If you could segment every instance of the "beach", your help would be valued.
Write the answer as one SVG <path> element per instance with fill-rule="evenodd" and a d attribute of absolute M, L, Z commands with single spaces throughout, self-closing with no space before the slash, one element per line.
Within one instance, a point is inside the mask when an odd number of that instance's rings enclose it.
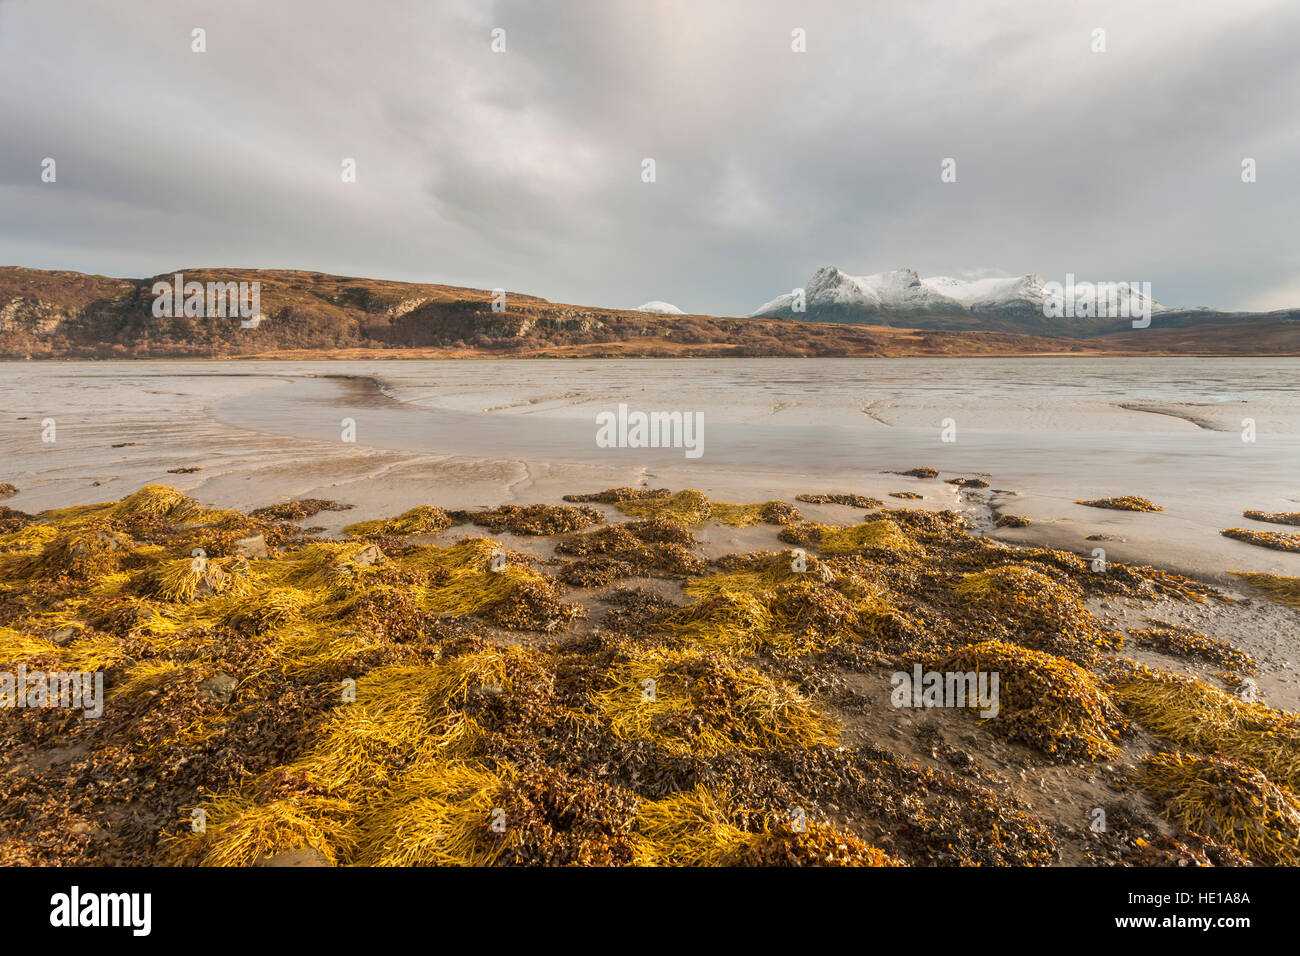
<path fill-rule="evenodd" d="M 1027 360 L 11 363 L 0 369 L 0 479 L 16 488 L 2 511 L 0 652 L 28 674 L 93 672 L 105 690 L 85 716 L 65 711 L 51 724 L 2 715 L 7 756 L 0 770 L 7 862 L 375 865 L 527 863 L 961 865 L 1165 865 L 1292 861 L 1291 839 L 1225 836 L 1204 819 L 1174 826 L 1163 801 L 1226 772 L 1242 775 L 1237 796 L 1289 804 L 1300 688 L 1300 634 L 1293 597 L 1256 586 L 1272 580 L 1293 591 L 1300 555 L 1222 536 L 1223 529 L 1285 530 L 1241 512 L 1295 513 L 1300 410 L 1292 360 Z M 976 722 L 966 702 L 921 696 L 924 681 L 968 673 L 1002 680 Z M 494 806 L 534 821 L 489 838 L 481 822 Z M 582 803 L 581 825 L 536 808 Z M 189 832 L 179 821 L 199 805 L 211 828 Z M 1186 764 L 1167 754 L 1167 740 L 1202 754 Z M 107 795 L 93 810 L 77 802 L 88 787 Z M 1119 822 L 1110 832 L 1092 827 L 1099 808 Z"/>

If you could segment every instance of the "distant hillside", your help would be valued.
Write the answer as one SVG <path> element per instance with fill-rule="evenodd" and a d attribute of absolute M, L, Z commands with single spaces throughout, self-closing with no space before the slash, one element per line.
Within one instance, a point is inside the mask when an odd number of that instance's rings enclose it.
<path fill-rule="evenodd" d="M 172 280 L 171 274 L 145 279 L 120 279 L 69 272 L 0 267 L 0 359 L 295 357 L 493 357 L 850 356 L 1156 353 L 1183 354 L 1300 354 L 1300 323 L 1268 320 L 1211 326 L 1198 322 L 1184 333 L 1173 327 L 1081 338 L 978 330 L 944 330 L 794 321 L 780 318 L 727 318 L 564 305 L 520 293 L 508 293 L 504 311 L 493 311 L 491 291 L 276 270 L 184 269 L 186 282 L 260 282 L 261 323 L 254 328 L 241 328 L 239 318 L 155 317 L 153 282 Z"/>

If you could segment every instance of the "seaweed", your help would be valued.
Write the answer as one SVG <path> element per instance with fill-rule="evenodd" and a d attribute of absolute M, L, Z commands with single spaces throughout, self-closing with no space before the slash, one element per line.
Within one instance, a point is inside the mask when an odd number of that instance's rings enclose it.
<path fill-rule="evenodd" d="M 984 571 L 966 574 L 953 586 L 953 593 L 969 602 L 971 611 L 979 612 L 984 627 L 995 636 L 1049 652 L 1083 664 L 1093 662 L 1100 652 L 1118 650 L 1122 643 L 1121 635 L 1103 626 L 1082 604 L 1080 591 L 1073 585 L 1055 580 L 1045 572 L 1025 565 L 1007 564 Z"/>
<path fill-rule="evenodd" d="M 830 568 L 813 558 L 799 571 L 791 553 L 753 555 L 723 563 L 726 571 L 687 582 L 685 592 L 696 601 L 679 609 L 664 621 L 665 630 L 693 645 L 745 655 L 765 651 L 781 657 L 826 649 L 847 641 L 873 640 L 895 635 L 911 626 L 882 590 L 852 575 L 835 576 Z"/>
<path fill-rule="evenodd" d="M 716 792 L 698 785 L 691 790 L 675 793 L 663 799 L 643 804 L 638 813 L 638 862 L 644 865 L 728 866 L 740 852 L 756 842 L 760 836 L 733 823 L 735 813 L 725 792 Z"/>
<path fill-rule="evenodd" d="M 451 526 L 452 518 L 443 509 L 429 505 L 419 505 L 394 518 L 366 521 L 352 524 L 344 527 L 344 533 L 353 536 L 363 537 L 388 535 L 401 536 L 424 534 L 436 534 Z"/>
<path fill-rule="evenodd" d="M 791 687 L 718 655 L 697 651 L 647 648 L 629 651 L 617 659 L 592 701 L 618 738 L 650 740 L 670 753 L 718 754 L 735 748 L 751 750 L 838 742 L 839 727 Z"/>
<path fill-rule="evenodd" d="M 1210 637 L 1190 627 L 1159 620 L 1147 620 L 1151 627 L 1130 632 L 1130 637 L 1139 645 L 1151 647 L 1170 655 L 1197 660 L 1220 666 L 1241 674 L 1256 674 L 1255 664 L 1249 655 L 1221 639 Z"/>
<path fill-rule="evenodd" d="M 603 522 L 604 515 L 595 509 L 585 506 L 580 507 L 556 506 L 538 504 L 526 506 L 504 505 L 496 508 L 472 512 L 458 511 L 450 513 L 451 521 L 459 523 L 468 521 L 497 533 L 504 531 L 518 535 L 547 536 L 577 531 Z"/>
<path fill-rule="evenodd" d="M 996 641 L 987 641 L 958 651 L 938 664 L 942 672 L 999 674 L 999 713 L 984 722 L 1000 736 L 1025 742 L 1052 756 L 1093 759 L 1114 757 L 1120 752 L 1115 743 L 1126 726 L 1122 715 L 1098 679 L 1084 668 L 1062 658 Z M 979 702 L 971 701 L 970 706 L 979 707 Z"/>
<path fill-rule="evenodd" d="M 1262 864 L 1289 866 L 1300 865 L 1300 803 L 1293 794 L 1271 782 L 1263 773 L 1246 763 L 1219 756 L 1199 756 L 1178 752 L 1146 757 L 1138 780 L 1160 805 L 1167 817 L 1187 830 L 1223 841 Z"/>
<path fill-rule="evenodd" d="M 733 866 L 827 866 L 890 867 L 903 865 L 897 858 L 869 845 L 854 835 L 820 822 L 809 821 L 800 825 L 782 819 L 761 834 L 758 839 L 739 848 L 727 862 Z"/>
<path fill-rule="evenodd" d="M 0 506 L 0 535 L 6 535 L 25 528 L 36 520 L 34 516 L 5 506 Z"/>
<path fill-rule="evenodd" d="M 667 489 L 657 489 L 635 488 L 625 486 L 596 493 L 576 494 L 567 494 L 563 496 L 563 500 L 575 503 L 600 503 L 615 504 L 628 501 L 652 499 L 662 499 L 670 497 L 672 493 Z"/>
<path fill-rule="evenodd" d="M 249 512 L 250 517 L 270 521 L 292 521 L 304 519 L 325 511 L 338 511 L 349 510 L 354 506 L 327 499 L 305 498 L 257 508 Z"/>
<path fill-rule="evenodd" d="M 1275 602 L 1288 607 L 1300 609 L 1300 577 L 1290 577 L 1272 574 L 1232 571 L 1231 573 L 1243 578 L 1252 586 L 1265 592 Z"/>
<path fill-rule="evenodd" d="M 1220 532 L 1222 536 L 1242 541 L 1252 545 L 1287 552 L 1300 552 L 1300 534 L 1258 531 L 1251 529 L 1230 528 Z"/>
<path fill-rule="evenodd" d="M 801 494 L 796 496 L 796 500 L 809 503 L 824 504 L 838 504 L 870 510 L 879 507 L 884 503 L 881 499 L 854 493 L 830 493 L 826 494 Z"/>
<path fill-rule="evenodd" d="M 1159 512 L 1165 510 L 1160 506 L 1156 505 L 1145 497 L 1131 496 L 1114 497 L 1092 500 L 1076 500 L 1076 504 L 1095 508 L 1139 512 Z"/>
<path fill-rule="evenodd" d="M 629 516 L 648 519 L 667 518 L 689 525 L 702 523 L 712 516 L 712 506 L 707 497 L 697 490 L 687 489 L 665 497 L 657 495 L 626 499 L 614 502 L 615 507 Z"/>
<path fill-rule="evenodd" d="M 1009 793 L 996 791 L 972 754 L 936 739 L 932 753 L 966 758 L 956 773 L 917 765 L 872 745 L 842 745 L 839 716 L 873 705 L 852 688 L 851 675 L 908 660 L 1001 672 L 1001 712 L 986 728 L 1046 750 L 1053 759 L 1104 753 L 1124 727 L 1111 695 L 1156 732 L 1251 763 L 1280 787 L 1294 787 L 1296 736 L 1293 717 L 1182 684 L 1158 695 L 1134 690 L 1143 672 L 1133 664 L 1106 664 L 1110 682 L 1020 642 L 1091 660 L 1112 636 L 1077 608 L 1083 594 L 1204 599 L 1217 592 L 1183 578 L 1115 564 L 1099 575 L 1078 554 L 1011 547 L 974 534 L 958 513 L 891 509 L 856 527 L 789 526 L 781 534 L 821 551 L 698 556 L 690 521 L 718 508 L 697 493 L 641 492 L 608 496 L 650 509 L 626 522 L 570 532 L 555 543 L 560 560 L 530 558 L 483 537 L 438 547 L 404 540 L 437 511 L 417 509 L 359 537 L 320 540 L 285 522 L 203 507 L 176 490 L 153 485 L 122 501 L 55 510 L 0 530 L 0 663 L 104 673 L 107 705 L 97 721 L 72 708 L 0 715 L 0 750 L 11 772 L 0 774 L 0 863 L 105 865 L 130 864 L 279 865 L 291 857 L 338 865 L 612 865 L 691 862 L 727 865 L 1037 865 L 1059 859 L 1052 830 Z M 1222 845 L 1184 834 L 1109 857 L 1123 861 L 1240 860 Z M 596 588 L 591 626 L 571 628 L 587 609 L 564 595 L 562 583 Z M 667 579 L 652 589 L 617 589 L 619 578 L 648 574 Z M 206 832 L 189 832 L 192 810 L 206 813 Z M 967 646 L 975 633 L 1003 643 Z"/>
<path fill-rule="evenodd" d="M 710 502 L 710 519 L 723 524 L 740 527 L 763 523 L 778 525 L 784 525 L 803 520 L 802 516 L 795 507 L 786 502 L 778 500 L 771 500 L 766 502 L 753 504 L 734 504 L 719 502 Z"/>
<path fill-rule="evenodd" d="M 1243 517 L 1262 522 L 1289 525 L 1300 525 L 1300 513 L 1271 513 L 1255 510 L 1244 510 Z"/>
<path fill-rule="evenodd" d="M 666 518 L 655 518 L 649 520 L 609 525 L 562 539 L 556 546 L 556 553 L 583 558 L 598 556 L 630 566 L 636 574 L 645 575 L 660 573 L 682 575 L 702 573 L 705 563 L 689 550 L 697 541 L 685 524 Z"/>
<path fill-rule="evenodd" d="M 1238 699 L 1198 679 L 1140 667 L 1130 675 L 1117 679 L 1114 695 L 1134 719 L 1159 736 L 1179 746 L 1210 754 L 1218 753 L 1260 769 L 1271 780 L 1295 792 L 1300 790 L 1300 716 Z"/>
<path fill-rule="evenodd" d="M 920 545 L 903 531 L 895 522 L 885 517 L 846 528 L 837 528 L 814 523 L 809 523 L 788 528 L 782 531 L 779 536 L 783 541 L 807 547 L 815 547 L 823 553 L 830 555 L 842 555 L 862 551 L 880 551 L 898 554 L 923 551 Z"/>

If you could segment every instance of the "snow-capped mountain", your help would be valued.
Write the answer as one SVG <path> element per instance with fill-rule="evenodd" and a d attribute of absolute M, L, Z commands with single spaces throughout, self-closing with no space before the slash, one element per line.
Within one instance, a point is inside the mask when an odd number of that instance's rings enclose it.
<path fill-rule="evenodd" d="M 685 313 L 673 304 L 658 300 L 654 300 L 637 307 L 636 311 L 652 313 L 681 315 Z"/>
<path fill-rule="evenodd" d="M 795 312 L 795 292 L 782 294 L 752 313 L 753 317 L 789 317 L 853 323 L 912 324 L 919 327 L 990 328 L 1018 328 L 1026 323 L 1042 327 L 1053 321 L 1044 303 L 1054 296 L 1074 302 L 1073 292 L 1062 288 L 1066 283 L 1049 283 L 1039 274 L 966 280 L 945 276 L 922 278 L 912 269 L 901 269 L 865 276 L 852 276 L 831 265 L 819 268 L 803 287 L 805 311 Z M 1117 299 L 1128 299 L 1124 312 L 1103 295 L 1085 320 L 1109 321 L 1124 315 L 1141 315 L 1148 301 L 1153 313 L 1165 308 L 1146 296 L 1137 285 L 1122 284 Z"/>

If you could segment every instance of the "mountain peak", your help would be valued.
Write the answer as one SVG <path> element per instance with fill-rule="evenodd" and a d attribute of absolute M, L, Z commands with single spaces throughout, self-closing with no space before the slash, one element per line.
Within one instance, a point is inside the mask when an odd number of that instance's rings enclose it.
<path fill-rule="evenodd" d="M 797 289 L 779 296 L 752 313 L 753 317 L 793 317 L 813 320 L 847 322 L 884 322 L 891 314 L 938 327 L 968 328 L 991 324 L 972 317 L 984 317 L 994 323 L 1004 320 L 1048 322 L 1044 309 L 1046 282 L 1038 273 L 965 279 L 946 276 L 921 277 L 915 270 L 905 267 L 865 276 L 853 276 L 830 264 L 818 268 L 803 288 L 804 308 L 802 313 L 794 311 Z M 1129 297 L 1130 305 L 1140 307 L 1148 301 L 1134 286 L 1130 293 L 1121 282 L 1120 295 Z M 1096 320 L 1113 320 L 1103 307 Z M 1151 311 L 1164 311 L 1164 307 L 1150 299 Z"/>
<path fill-rule="evenodd" d="M 678 315 L 685 314 L 681 309 L 670 303 L 659 300 L 653 300 L 637 307 L 635 311 L 662 314 L 673 314 Z"/>

